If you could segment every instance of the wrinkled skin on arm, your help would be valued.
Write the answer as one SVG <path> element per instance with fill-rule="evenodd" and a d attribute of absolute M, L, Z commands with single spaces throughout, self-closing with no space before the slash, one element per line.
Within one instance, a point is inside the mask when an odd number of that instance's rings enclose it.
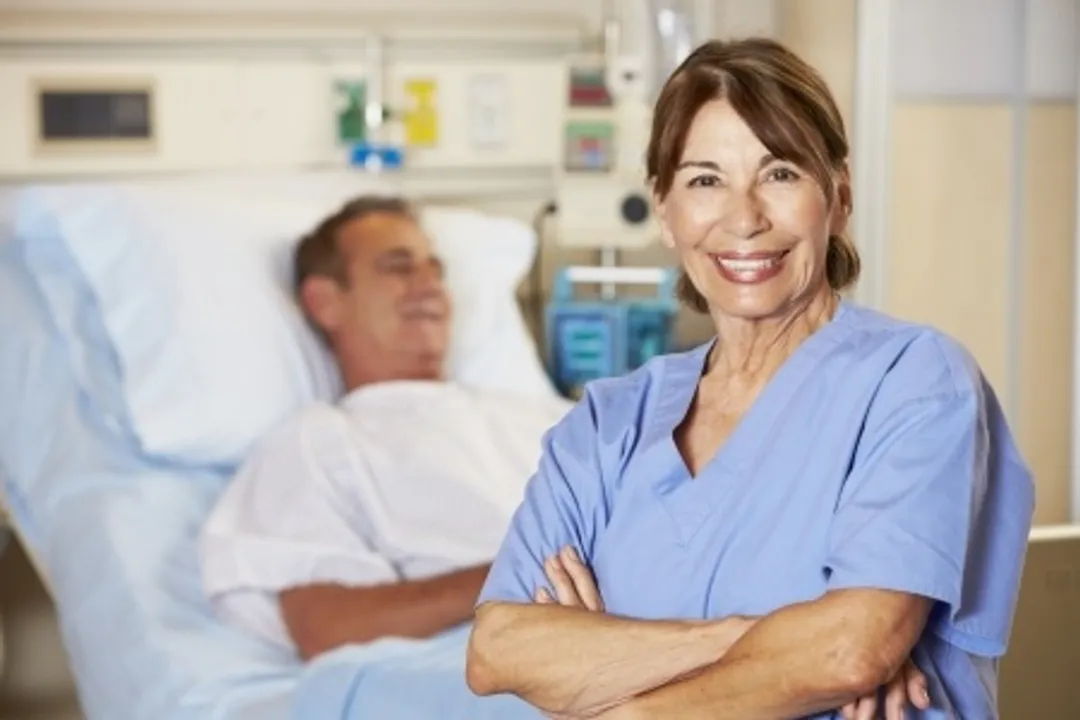
<path fill-rule="evenodd" d="M 904 720 L 905 706 L 909 703 L 920 710 L 929 707 L 926 678 L 909 658 L 881 689 L 863 696 L 845 705 L 842 710 L 845 720 L 875 720 L 883 715 L 886 720 Z M 571 549 L 547 559 L 545 566 L 545 572 L 552 588 L 541 587 L 537 589 L 534 600 L 539 604 L 556 604 L 601 613 L 605 611 L 603 601 L 591 571 Z M 566 714 L 548 714 L 554 720 L 574 720 L 587 717 L 604 717 L 605 711 L 617 708 L 620 702 L 596 712 L 578 715 Z M 747 617 L 742 631 L 732 638 L 734 643 L 757 622 Z M 694 671 L 683 677 L 675 678 L 674 683 L 695 676 L 701 671 Z"/>

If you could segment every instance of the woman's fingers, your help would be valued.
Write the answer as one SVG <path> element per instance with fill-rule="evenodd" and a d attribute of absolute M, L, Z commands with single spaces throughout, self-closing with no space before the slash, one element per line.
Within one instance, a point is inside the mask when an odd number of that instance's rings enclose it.
<path fill-rule="evenodd" d="M 542 588 L 536 592 L 534 599 L 538 602 L 547 602 L 540 599 L 540 593 L 544 592 L 551 602 L 556 602 L 564 606 L 580 607 L 593 611 L 604 611 L 604 606 L 591 571 L 571 546 L 567 546 L 557 554 L 550 557 L 544 562 L 544 572 L 553 590 Z"/>
<path fill-rule="evenodd" d="M 909 659 L 906 664 L 903 673 L 906 677 L 906 683 L 907 695 L 911 703 L 916 707 L 923 710 L 927 709 L 931 706 L 931 701 L 928 690 L 928 682 L 925 676 L 919 668 Z"/>
<path fill-rule="evenodd" d="M 594 611 L 603 611 L 603 604 L 592 573 L 580 558 L 572 546 L 567 546 L 560 553 L 563 567 L 573 582 L 577 595 L 587 609 Z"/>
<path fill-rule="evenodd" d="M 909 703 L 920 709 L 927 709 L 930 705 L 930 699 L 927 690 L 927 682 L 925 676 L 909 658 L 904 666 L 888 684 L 882 688 L 883 699 L 879 699 L 878 694 L 862 698 L 843 707 L 841 711 L 844 720 L 877 720 L 879 708 L 883 711 L 885 720 L 904 720 L 906 707 Z"/>
<path fill-rule="evenodd" d="M 855 715 L 856 720 L 877 720 L 878 699 L 876 693 L 862 698 L 857 702 L 856 714 Z"/>
<path fill-rule="evenodd" d="M 534 601 L 539 604 L 555 604 L 555 600 L 546 588 L 541 587 L 534 595 Z"/>
<path fill-rule="evenodd" d="M 578 595 L 573 582 L 558 555 L 549 558 L 545 563 L 545 573 L 553 588 L 555 597 L 560 605 L 584 607 L 584 604 Z"/>
<path fill-rule="evenodd" d="M 908 696 L 906 680 L 906 674 L 902 669 L 887 686 L 884 704 L 885 716 L 886 720 L 904 720 Z"/>

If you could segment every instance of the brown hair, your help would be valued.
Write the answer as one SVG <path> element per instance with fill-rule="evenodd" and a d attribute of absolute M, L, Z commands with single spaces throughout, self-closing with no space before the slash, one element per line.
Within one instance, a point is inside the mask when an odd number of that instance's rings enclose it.
<path fill-rule="evenodd" d="M 664 198 L 670 190 L 692 122 L 703 105 L 718 98 L 726 99 L 773 155 L 802 167 L 818 182 L 830 199 L 835 191 L 832 172 L 844 166 L 849 150 L 843 119 L 824 80 L 817 71 L 782 44 L 762 37 L 739 40 L 707 42 L 689 55 L 666 82 L 656 103 L 646 161 L 648 178 L 657 197 Z M 856 282 L 861 269 L 858 251 L 848 237 L 830 236 L 826 260 L 826 280 L 835 291 L 846 289 Z M 681 299 L 696 310 L 705 312 L 706 302 L 684 272 L 677 287 Z"/>
<path fill-rule="evenodd" d="M 346 265 L 338 244 L 338 233 L 344 225 L 367 216 L 379 213 L 386 213 L 408 217 L 415 220 L 416 216 L 412 207 L 406 200 L 391 196 L 363 195 L 348 201 L 337 211 L 323 220 L 298 243 L 294 256 L 293 288 L 298 300 L 304 283 L 309 277 L 320 276 L 331 278 L 344 287 L 347 283 Z"/>

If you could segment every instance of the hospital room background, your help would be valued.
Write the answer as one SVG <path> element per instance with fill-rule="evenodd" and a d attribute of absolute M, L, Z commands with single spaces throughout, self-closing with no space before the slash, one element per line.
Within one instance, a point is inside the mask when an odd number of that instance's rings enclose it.
<path fill-rule="evenodd" d="M 658 243 L 642 180 L 643 132 L 656 85 L 693 43 L 712 37 L 768 35 L 787 43 L 822 71 L 839 101 L 852 141 L 855 206 L 852 235 L 865 261 L 855 300 L 947 330 L 970 348 L 997 389 L 1037 481 L 1036 526 L 1002 690 L 1006 720 L 1080 719 L 1080 540 L 1080 434 L 1078 230 L 1080 3 L 1075 0 L 124 0 L 0 0 L 0 249 L 25 228 L 72 228 L 69 249 L 87 281 L 143 288 L 135 277 L 103 268 L 116 254 L 143 253 L 150 268 L 170 257 L 106 224 L 124 202 L 144 203 L 179 261 L 228 265 L 237 259 L 213 242 L 234 233 L 291 233 L 360 189 L 389 189 L 436 209 L 448 246 L 470 266 L 451 284 L 497 285 L 519 313 L 527 357 L 557 390 L 572 395 L 591 377 L 627 371 L 649 355 L 706 340 L 711 325 L 672 301 L 672 259 Z M 7 518 L 0 528 L 0 719 L 133 718 L 109 703 L 94 665 L 135 662 L 114 656 L 125 648 L 94 645 L 64 610 L 80 591 L 58 574 L 73 569 L 48 538 L 65 532 L 34 515 L 62 502 L 17 472 L 27 464 L 10 455 L 31 426 L 0 417 L 0 499 Z M 256 211 L 223 219 L 229 231 L 177 251 L 186 209 L 203 207 L 200 189 Z M 64 276 L 42 249 L 46 290 L 82 313 L 91 311 L 49 284 Z M 23 343 L 15 319 L 0 320 L 0 345 Z M 23 379 L 0 377 L 0 393 L 13 392 Z M 0 316 L 10 299 L 0 274 Z M 1033 710 L 1049 696 L 1058 710 Z M 127 302 L 109 291 L 100 303 Z"/>

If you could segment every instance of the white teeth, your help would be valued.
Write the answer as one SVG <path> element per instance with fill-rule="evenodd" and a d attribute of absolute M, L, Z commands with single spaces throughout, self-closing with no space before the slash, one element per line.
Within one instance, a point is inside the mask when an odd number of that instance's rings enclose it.
<path fill-rule="evenodd" d="M 733 272 L 751 272 L 760 271 L 774 266 L 780 262 L 780 256 L 770 258 L 754 259 L 725 259 L 717 258 L 717 261 L 726 269 Z"/>

